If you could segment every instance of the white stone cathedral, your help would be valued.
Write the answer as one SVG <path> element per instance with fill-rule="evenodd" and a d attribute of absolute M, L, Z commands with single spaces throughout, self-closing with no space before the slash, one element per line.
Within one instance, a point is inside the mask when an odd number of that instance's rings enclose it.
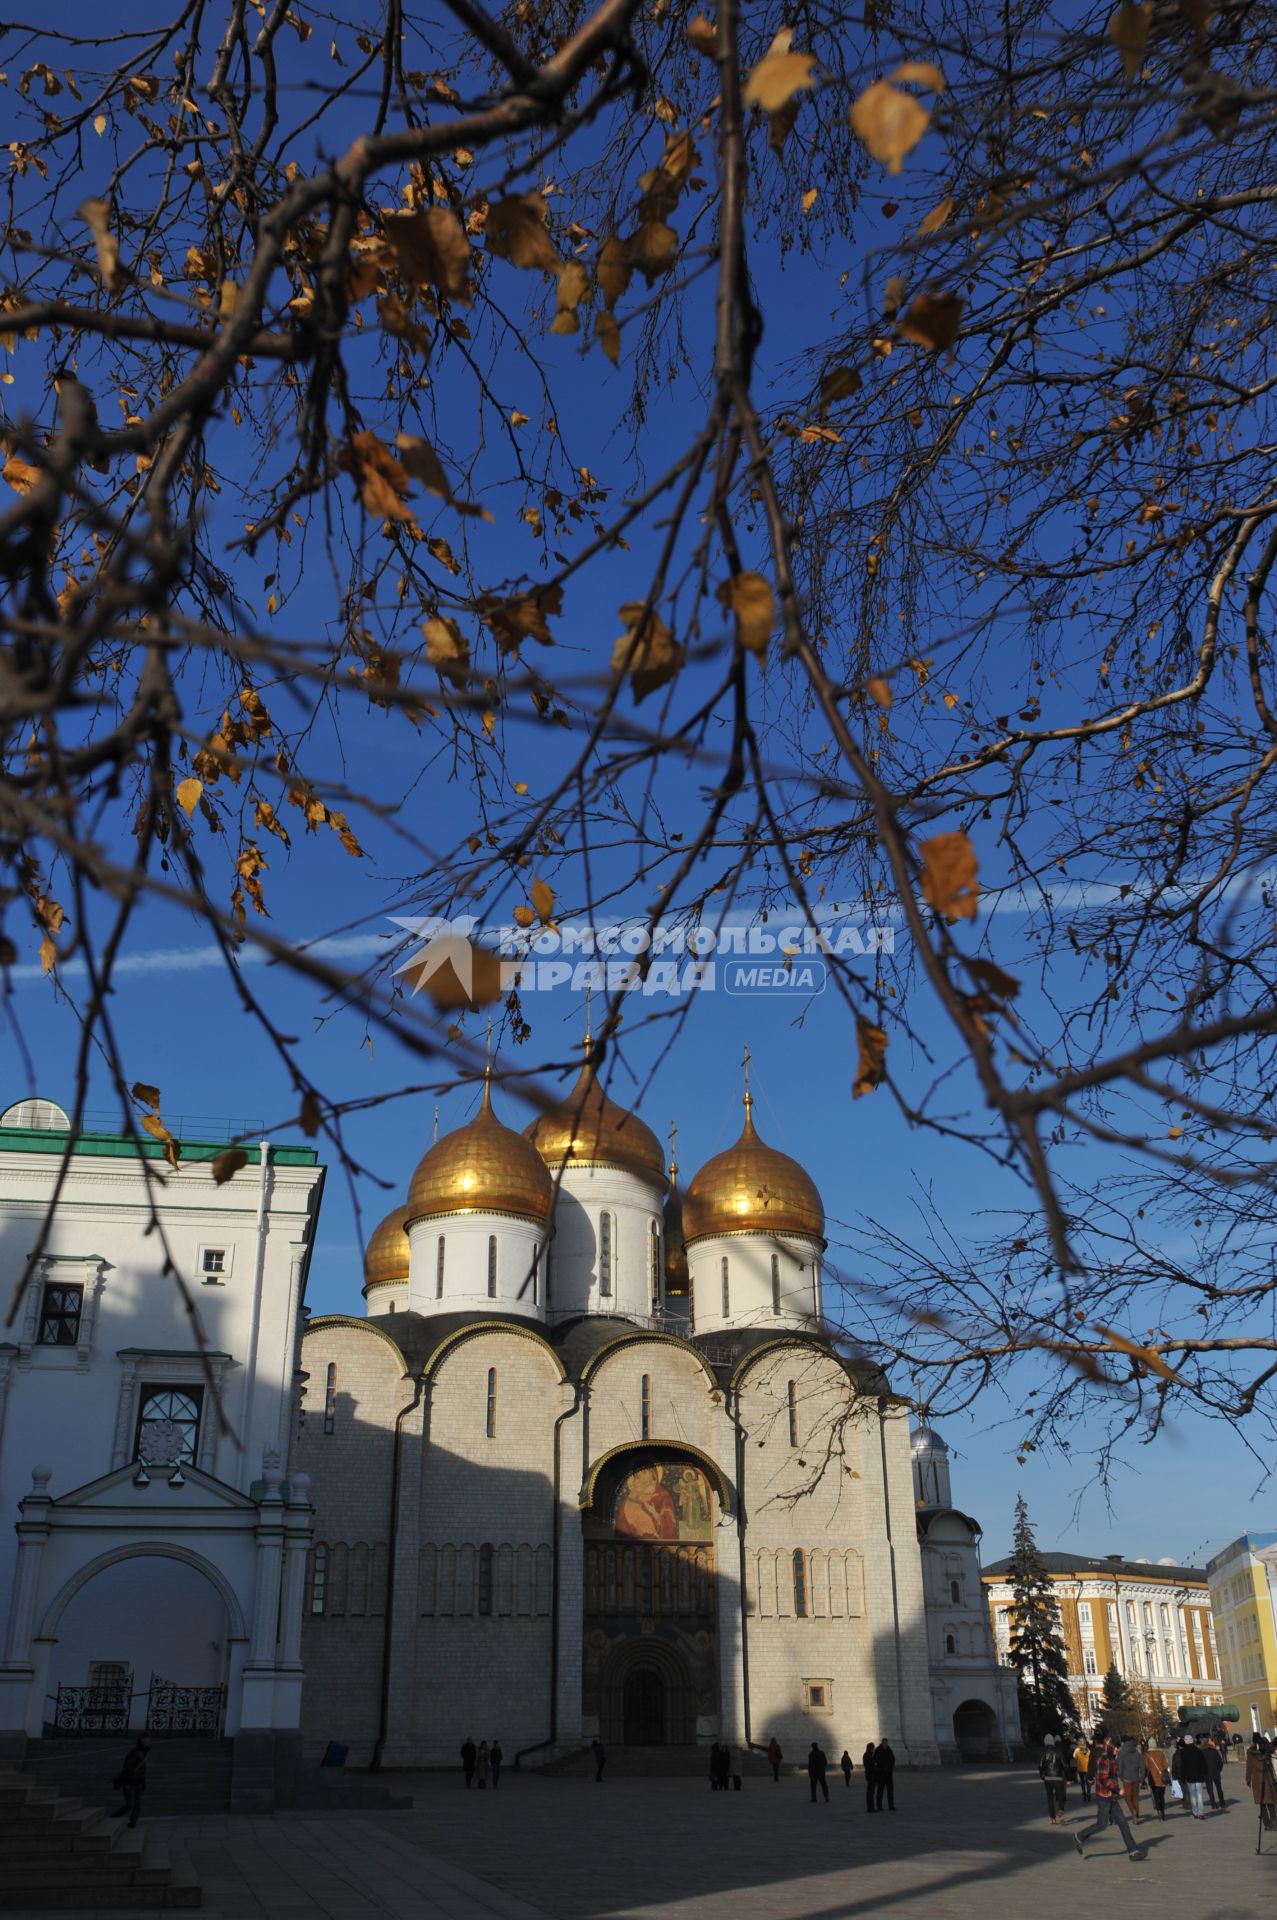
<path fill-rule="evenodd" d="M 354 1764 L 451 1765 L 464 1738 L 500 1738 L 506 1756 L 538 1765 L 599 1737 L 606 1747 L 688 1746 L 718 1738 L 762 1749 L 774 1734 L 792 1761 L 816 1738 L 832 1756 L 887 1735 L 902 1761 L 925 1764 L 958 1751 L 950 1702 L 934 1692 L 907 1403 L 825 1325 L 820 1294 L 825 1211 L 804 1168 L 758 1137 L 747 1091 L 742 1135 L 680 1188 L 652 1131 L 608 1097 L 590 1059 L 560 1107 L 519 1133 L 501 1121 L 486 1082 L 476 1116 L 425 1152 L 399 1205 L 368 1240 L 364 1315 L 313 1318 L 303 1341 L 304 1405 L 295 1461 L 310 1476 L 316 1513 L 305 1600 L 303 1736 L 312 1756 L 339 1741 Z M 990 1658 L 962 1675 L 989 1710 L 989 1752 L 1006 1739 Z"/>

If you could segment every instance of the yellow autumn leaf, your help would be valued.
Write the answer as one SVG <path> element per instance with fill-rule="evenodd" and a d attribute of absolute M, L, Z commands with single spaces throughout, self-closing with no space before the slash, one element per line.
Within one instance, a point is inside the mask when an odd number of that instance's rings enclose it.
<path fill-rule="evenodd" d="M 929 235 L 941 229 L 950 217 L 954 204 L 952 196 L 947 196 L 920 221 L 918 232 L 920 236 Z"/>
<path fill-rule="evenodd" d="M 899 332 L 902 337 L 931 351 L 941 351 L 952 347 L 959 332 L 964 304 L 961 296 L 949 293 L 930 294 L 922 293 L 914 297 L 900 322 Z"/>
<path fill-rule="evenodd" d="M 874 158 L 882 162 L 890 173 L 897 174 L 902 170 L 903 161 L 922 138 L 930 122 L 930 111 L 915 97 L 893 86 L 885 79 L 871 84 L 854 103 L 850 112 L 850 122 L 853 130 Z"/>
<path fill-rule="evenodd" d="M 906 83 L 918 85 L 938 94 L 945 90 L 946 82 L 943 73 L 933 62 L 911 60 L 902 63 L 895 68 L 889 77 L 893 83 Z"/>
<path fill-rule="evenodd" d="M 628 602 L 618 609 L 627 629 L 614 643 L 610 664 L 614 673 L 628 673 L 636 702 L 674 677 L 683 664 L 684 653 L 664 621 L 643 602 Z"/>
<path fill-rule="evenodd" d="M 703 14 L 697 14 L 686 29 L 687 37 L 694 49 L 707 58 L 714 59 L 718 58 L 718 39 L 716 26 Z"/>
<path fill-rule="evenodd" d="M 10 455 L 6 461 L 2 471 L 5 480 L 18 494 L 26 495 L 42 476 L 42 470 L 34 465 L 23 460 L 18 455 Z"/>
<path fill-rule="evenodd" d="M 803 214 L 809 214 L 818 197 L 818 189 L 810 188 L 802 194 L 801 204 Z"/>
<path fill-rule="evenodd" d="M 857 1017 L 856 1026 L 858 1049 L 858 1061 L 852 1089 L 853 1098 L 858 1098 L 874 1090 L 885 1078 L 885 1058 L 888 1041 L 885 1031 L 880 1027 L 861 1017 Z"/>
<path fill-rule="evenodd" d="M 529 928 L 534 924 L 536 917 L 531 907 L 521 903 L 513 908 L 512 917 L 521 928 Z"/>
<path fill-rule="evenodd" d="M 764 656 L 776 616 L 776 606 L 771 584 L 761 575 L 754 572 L 743 572 L 733 576 L 718 587 L 717 596 L 721 604 L 736 615 L 736 636 L 740 647 L 758 656 Z"/>
<path fill-rule="evenodd" d="M 446 616 L 435 616 L 422 623 L 422 631 L 425 639 L 428 664 L 446 677 L 461 685 L 468 676 L 470 658 L 468 641 L 454 620 Z"/>
<path fill-rule="evenodd" d="M 974 848 L 964 832 L 946 832 L 922 842 L 920 849 L 923 861 L 921 890 L 926 903 L 947 920 L 972 919 L 976 916 L 978 897 L 977 860 Z"/>
<path fill-rule="evenodd" d="M 116 292 L 125 282 L 126 276 L 120 266 L 118 241 L 110 226 L 110 209 L 107 202 L 99 198 L 88 198 L 79 206 L 78 215 L 88 227 L 94 241 L 99 275 L 108 292 Z"/>
<path fill-rule="evenodd" d="M 794 51 L 771 51 L 751 70 L 742 95 L 746 105 L 755 106 L 769 113 L 778 112 L 797 92 L 811 87 L 815 56 L 808 52 Z"/>
<path fill-rule="evenodd" d="M 1145 53 L 1153 11 L 1151 0 L 1124 0 L 1108 20 L 1107 34 L 1119 52 L 1127 85 L 1132 84 L 1139 75 Z"/>
<path fill-rule="evenodd" d="M 1178 1380 L 1179 1376 L 1166 1362 L 1156 1349 L 1134 1342 L 1111 1328 L 1096 1323 L 1096 1330 L 1117 1350 L 1124 1353 L 1160 1377 L 1173 1382 Z"/>
<path fill-rule="evenodd" d="M 190 776 L 181 781 L 176 789 L 176 800 L 189 819 L 199 802 L 203 792 L 203 782 L 194 776 Z"/>
<path fill-rule="evenodd" d="M 555 897 L 553 891 L 544 880 L 538 878 L 533 881 L 530 891 L 532 903 L 542 923 L 547 924 L 551 921 Z"/>
<path fill-rule="evenodd" d="M 104 134 L 106 130 L 108 122 L 105 113 L 99 113 L 94 119 L 93 124 L 95 132 L 100 136 Z"/>
<path fill-rule="evenodd" d="M 877 705 L 884 709 L 890 709 L 893 703 L 893 694 L 889 683 L 884 676 L 871 676 L 866 683 L 866 690 Z"/>
<path fill-rule="evenodd" d="M 619 364 L 620 348 L 620 326 L 613 314 L 605 309 L 599 309 L 595 315 L 595 337 L 606 356 L 614 366 Z"/>

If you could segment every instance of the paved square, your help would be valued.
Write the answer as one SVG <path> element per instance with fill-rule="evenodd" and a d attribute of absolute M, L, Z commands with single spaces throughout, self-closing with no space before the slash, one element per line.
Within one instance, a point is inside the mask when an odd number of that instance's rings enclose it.
<path fill-rule="evenodd" d="M 387 1776 L 415 1794 L 412 1812 L 186 1817 L 154 1820 L 155 1837 L 179 1843 L 204 1883 L 206 1920 L 366 1920 L 389 1915 L 398 1920 L 871 1920 L 1073 1920 L 1097 1908 L 1133 1920 L 1257 1920 L 1272 1914 L 1277 1893 L 1277 1833 L 1265 1836 L 1265 1855 L 1255 1856 L 1257 1819 L 1236 1767 L 1226 1773 L 1229 1809 L 1198 1824 L 1177 1810 L 1163 1826 L 1146 1817 L 1136 1833 L 1150 1847 L 1146 1862 L 1130 1864 L 1112 1830 L 1078 1859 L 1070 1835 L 1090 1818 L 1071 1789 L 1066 1828 L 1048 1826 L 1041 1786 L 1029 1768 L 898 1773 L 898 1811 L 867 1816 L 857 1774 L 850 1791 L 832 1779 L 829 1805 L 811 1803 L 805 1778 L 750 1778 L 741 1794 L 715 1795 L 700 1779 L 610 1778 L 605 1782 L 506 1774 L 497 1794 L 463 1790 L 459 1774 Z"/>

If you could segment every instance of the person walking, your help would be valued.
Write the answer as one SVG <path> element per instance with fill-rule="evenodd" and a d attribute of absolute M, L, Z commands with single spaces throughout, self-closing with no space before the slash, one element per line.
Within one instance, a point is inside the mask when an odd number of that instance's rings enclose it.
<path fill-rule="evenodd" d="M 595 1780 L 598 1784 L 603 1782 L 606 1759 L 605 1750 L 601 1741 L 596 1737 L 591 1743 L 591 1750 L 596 1768 Z"/>
<path fill-rule="evenodd" d="M 129 1828 L 135 1828 L 140 1817 L 142 1798 L 146 1785 L 146 1763 L 150 1747 L 140 1733 L 134 1745 L 126 1754 L 119 1773 L 113 1783 L 123 1794 L 122 1805 L 115 1810 L 113 1818 L 127 1814 Z"/>
<path fill-rule="evenodd" d="M 816 1802 L 818 1786 L 823 1795 L 826 1804 L 829 1800 L 829 1795 L 826 1775 L 828 1763 L 827 1757 L 816 1741 L 813 1741 L 807 1759 L 807 1769 L 810 1785 L 812 1804 Z"/>
<path fill-rule="evenodd" d="M 486 1740 L 480 1742 L 477 1755 L 476 1766 L 476 1772 L 478 1788 L 483 1791 L 487 1786 L 490 1768 L 490 1757 L 488 1744 Z"/>
<path fill-rule="evenodd" d="M 1144 1757 L 1145 1774 L 1153 1802 L 1156 1817 L 1163 1822 L 1166 1818 L 1165 1803 L 1167 1786 L 1169 1779 L 1169 1763 L 1165 1751 L 1159 1746 L 1150 1743 Z"/>
<path fill-rule="evenodd" d="M 1187 1799 L 1192 1817 L 1199 1820 L 1204 1818 L 1204 1797 L 1208 1771 L 1204 1750 L 1197 1743 L 1194 1736 L 1186 1734 L 1179 1758 L 1179 1777 Z"/>
<path fill-rule="evenodd" d="M 768 1763 L 771 1767 L 774 1783 L 778 1783 L 780 1768 L 783 1758 L 783 1752 L 774 1734 L 769 1741 L 766 1751 Z"/>
<path fill-rule="evenodd" d="M 498 1787 L 500 1774 L 503 1761 L 503 1753 L 498 1740 L 494 1739 L 489 1750 L 492 1789 L 496 1791 Z"/>
<path fill-rule="evenodd" d="M 866 1812 L 875 1811 L 875 1798 L 876 1782 L 875 1759 L 876 1749 L 871 1739 L 864 1750 L 861 1763 L 864 1774 L 866 1798 Z"/>
<path fill-rule="evenodd" d="M 1207 1768 L 1206 1792 L 1212 1808 L 1225 1811 L 1226 1804 L 1223 1786 L 1223 1757 L 1221 1749 L 1214 1738 L 1207 1740 L 1203 1750 Z"/>
<path fill-rule="evenodd" d="M 1096 1819 L 1091 1826 L 1074 1835 L 1074 1843 L 1079 1855 L 1084 1855 L 1086 1841 L 1102 1833 L 1111 1823 L 1117 1826 L 1131 1861 L 1141 1861 L 1147 1858 L 1147 1848 L 1137 1845 L 1132 1833 L 1121 1797 L 1117 1766 L 1117 1747 L 1111 1739 L 1105 1738 L 1102 1744 L 1098 1740 L 1093 1750 L 1093 1773 Z"/>
<path fill-rule="evenodd" d="M 477 1757 L 477 1749 L 472 1739 L 466 1738 L 460 1750 L 460 1755 L 463 1767 L 465 1786 L 468 1790 L 471 1787 L 475 1773 Z"/>
<path fill-rule="evenodd" d="M 1124 1803 L 1127 1811 L 1137 1824 L 1140 1818 L 1140 1785 L 1144 1772 L 1144 1763 L 1134 1737 L 1128 1735 L 1122 1739 L 1118 1754 L 1118 1776 Z"/>
<path fill-rule="evenodd" d="M 883 1737 L 874 1751 L 875 1801 L 876 1810 L 881 1810 L 885 1791 L 888 1810 L 895 1811 L 894 1792 L 894 1773 L 896 1758 L 887 1738 Z"/>
<path fill-rule="evenodd" d="M 849 1789 L 851 1784 L 851 1778 L 854 1766 L 848 1750 L 844 1749 L 839 1763 L 843 1772 L 845 1787 Z"/>
<path fill-rule="evenodd" d="M 1254 1803 L 1258 1809 L 1263 1827 L 1270 1830 L 1277 1826 L 1277 1779 L 1274 1775 L 1272 1760 L 1262 1736 L 1256 1731 L 1245 1754 L 1245 1783 L 1251 1790 Z"/>
<path fill-rule="evenodd" d="M 1063 1819 L 1066 1793 L 1065 1764 L 1064 1755 L 1053 1733 L 1045 1735 L 1043 1752 L 1039 1764 L 1039 1773 L 1044 1785 L 1049 1816 L 1051 1825 L 1057 1824 Z"/>
<path fill-rule="evenodd" d="M 1074 1750 L 1073 1759 L 1084 1803 L 1090 1803 L 1092 1798 L 1091 1766 L 1092 1748 L 1085 1736 L 1081 1736 Z"/>

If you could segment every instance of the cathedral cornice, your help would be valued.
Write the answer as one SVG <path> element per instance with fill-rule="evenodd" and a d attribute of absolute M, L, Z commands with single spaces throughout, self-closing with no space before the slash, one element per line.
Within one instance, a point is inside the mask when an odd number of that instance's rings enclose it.
<path fill-rule="evenodd" d="M 411 1368 L 398 1343 L 376 1322 L 367 1318 L 344 1315 L 325 1315 L 312 1318 L 307 1324 L 303 1334 L 303 1342 L 317 1332 L 334 1328 L 351 1329 L 367 1333 L 384 1342 L 398 1358 L 405 1376 L 411 1375 Z"/>

